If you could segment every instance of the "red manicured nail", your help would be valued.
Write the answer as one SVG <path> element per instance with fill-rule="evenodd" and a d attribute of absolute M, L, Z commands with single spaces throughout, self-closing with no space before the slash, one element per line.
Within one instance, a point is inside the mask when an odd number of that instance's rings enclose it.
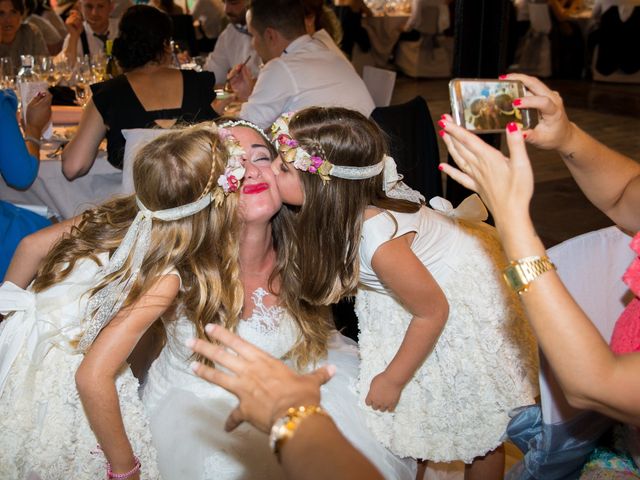
<path fill-rule="evenodd" d="M 444 120 L 440 120 L 437 122 L 440 127 L 444 129 L 445 127 L 446 129 L 446 122 Z"/>
<path fill-rule="evenodd" d="M 501 76 L 500 74 L 498 78 L 502 80 L 506 79 L 507 77 L 507 75 L 506 74 L 502 74 Z"/>
<path fill-rule="evenodd" d="M 444 168 L 444 166 L 442 165 L 438 165 L 438 170 L 442 171 Z"/>
<path fill-rule="evenodd" d="M 515 107 L 516 105 L 516 107 L 521 105 L 522 100 L 518 98 L 519 99 L 516 99 L 512 102 Z"/>
<path fill-rule="evenodd" d="M 525 138 L 526 139 L 528 135 L 527 133 L 523 133 L 523 138 Z"/>
<path fill-rule="evenodd" d="M 515 122 L 511 122 L 507 124 L 507 130 L 511 133 L 516 132 L 518 129 L 518 127 L 516 123 Z"/>
<path fill-rule="evenodd" d="M 444 137 L 444 136 L 446 132 L 443 130 L 441 130 L 437 133 L 442 137 Z"/>

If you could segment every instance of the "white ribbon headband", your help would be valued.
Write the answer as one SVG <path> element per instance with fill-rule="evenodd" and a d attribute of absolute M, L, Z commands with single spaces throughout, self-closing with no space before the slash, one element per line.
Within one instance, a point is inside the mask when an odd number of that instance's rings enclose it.
<path fill-rule="evenodd" d="M 89 300 L 86 311 L 91 317 L 79 343 L 79 349 L 84 352 L 92 343 L 99 333 L 120 309 L 127 297 L 139 272 L 149 247 L 153 219 L 165 221 L 173 221 L 193 215 L 211 204 L 213 198 L 210 192 L 195 202 L 173 208 L 156 211 L 152 211 L 145 207 L 136 196 L 136 201 L 139 211 L 130 226 L 122 241 L 110 259 L 102 274 L 103 278 L 121 269 L 127 259 L 131 257 L 131 272 L 128 276 L 114 280 L 103 288 Z"/>

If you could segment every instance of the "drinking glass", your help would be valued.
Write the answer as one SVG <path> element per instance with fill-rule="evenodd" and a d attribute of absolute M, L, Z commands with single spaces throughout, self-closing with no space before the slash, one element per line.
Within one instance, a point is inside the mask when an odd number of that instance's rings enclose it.
<path fill-rule="evenodd" d="M 15 72 L 12 60 L 10 57 L 0 57 L 0 88 L 7 89 L 15 89 Z"/>

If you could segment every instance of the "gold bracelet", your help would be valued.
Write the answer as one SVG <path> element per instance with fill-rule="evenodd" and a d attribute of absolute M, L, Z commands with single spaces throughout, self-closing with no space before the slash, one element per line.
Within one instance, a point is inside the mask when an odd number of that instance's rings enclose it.
<path fill-rule="evenodd" d="M 531 283 L 541 275 L 546 272 L 552 270 L 556 270 L 556 266 L 551 262 L 547 255 L 542 256 L 531 256 L 512 261 L 503 271 L 503 277 L 508 286 L 519 294 L 523 294 L 528 290 Z"/>
<path fill-rule="evenodd" d="M 302 406 L 295 408 L 293 407 L 289 408 L 286 414 L 275 422 L 271 429 L 269 440 L 270 447 L 276 455 L 280 461 L 280 452 L 284 443 L 293 437 L 301 422 L 306 418 L 312 415 L 317 414 L 323 415 L 328 417 L 328 415 L 320 406 L 314 405 Z"/>

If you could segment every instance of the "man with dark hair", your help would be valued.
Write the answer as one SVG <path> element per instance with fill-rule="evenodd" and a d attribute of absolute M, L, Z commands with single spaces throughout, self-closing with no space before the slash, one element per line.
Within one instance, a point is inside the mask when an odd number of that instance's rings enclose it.
<path fill-rule="evenodd" d="M 218 38 L 214 50 L 208 56 L 203 69 L 214 72 L 217 84 L 224 84 L 230 70 L 248 60 L 247 67 L 252 77 L 257 76 L 260 64 L 260 59 L 251 45 L 251 38 L 246 25 L 246 13 L 248 0 L 224 0 L 224 13 L 230 22 Z"/>
<path fill-rule="evenodd" d="M 244 102 L 239 116 L 266 128 L 282 113 L 312 106 L 339 106 L 356 110 L 369 117 L 375 105 L 365 85 L 347 59 L 342 55 L 306 33 L 303 6 L 299 0 L 252 0 L 247 13 L 247 25 L 252 37 L 253 46 L 265 64 L 256 82 L 245 67 L 230 81 L 239 99 Z"/>

